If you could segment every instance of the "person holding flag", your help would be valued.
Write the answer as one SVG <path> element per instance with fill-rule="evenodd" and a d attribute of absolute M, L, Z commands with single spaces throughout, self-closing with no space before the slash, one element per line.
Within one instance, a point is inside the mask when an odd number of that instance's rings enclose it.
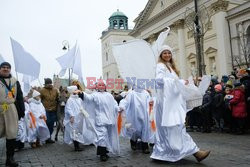
<path fill-rule="evenodd" d="M 11 74 L 11 65 L 7 62 L 3 62 L 0 66 L 0 121 L 0 138 L 4 137 L 5 135 L 6 139 L 6 155 L 7 157 L 6 162 L 6 166 L 16 167 L 18 164 L 14 159 L 14 152 L 16 144 L 16 139 L 18 131 L 18 122 L 19 118 L 24 117 L 24 113 L 25 109 L 24 104 L 23 95 L 20 84 Z"/>

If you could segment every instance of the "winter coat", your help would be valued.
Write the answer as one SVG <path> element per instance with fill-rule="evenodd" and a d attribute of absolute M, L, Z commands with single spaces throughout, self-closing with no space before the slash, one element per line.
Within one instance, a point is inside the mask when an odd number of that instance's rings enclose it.
<path fill-rule="evenodd" d="M 213 106 L 212 105 L 213 109 L 213 112 L 218 113 L 218 112 L 222 112 L 224 109 L 224 96 L 222 92 L 216 92 L 214 96 L 212 104 Z"/>
<path fill-rule="evenodd" d="M 202 106 L 199 108 L 203 111 L 208 111 L 206 112 L 210 111 L 212 102 L 212 97 L 210 92 L 206 92 L 206 93 L 203 97 Z"/>
<path fill-rule="evenodd" d="M 59 95 L 59 93 L 57 89 L 53 88 L 54 87 L 49 88 L 43 87 L 45 88 L 42 88 L 40 92 L 41 94 L 41 100 L 47 112 L 48 111 L 52 111 L 56 112 L 57 108 L 58 101 Z"/>
<path fill-rule="evenodd" d="M 233 97 L 234 96 L 232 100 L 230 100 L 230 103 L 229 101 L 231 108 L 232 112 L 232 116 L 238 118 L 245 118 L 247 116 L 246 107 L 245 97 L 245 93 L 243 88 L 235 88 L 232 93 Z"/>

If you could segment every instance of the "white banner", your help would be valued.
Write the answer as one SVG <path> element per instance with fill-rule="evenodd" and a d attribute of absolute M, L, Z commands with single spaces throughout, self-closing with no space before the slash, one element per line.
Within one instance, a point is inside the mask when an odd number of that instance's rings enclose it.
<path fill-rule="evenodd" d="M 17 73 L 18 72 L 24 74 L 29 75 L 35 78 L 37 78 L 39 77 L 40 69 L 40 64 L 31 54 L 26 51 L 25 50 L 22 45 L 18 43 L 18 42 L 11 38 L 10 37 L 12 48 L 15 65 L 15 69 Z"/>

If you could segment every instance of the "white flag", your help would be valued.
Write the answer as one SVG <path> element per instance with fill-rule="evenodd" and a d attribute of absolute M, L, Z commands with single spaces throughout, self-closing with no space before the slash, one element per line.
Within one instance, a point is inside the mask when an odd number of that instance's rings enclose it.
<path fill-rule="evenodd" d="M 0 63 L 5 62 L 5 61 L 1 54 L 0 55 Z"/>
<path fill-rule="evenodd" d="M 12 48 L 15 65 L 15 69 L 17 73 L 18 72 L 24 74 L 29 75 L 33 77 L 37 78 L 39 77 L 40 69 L 40 64 L 31 54 L 26 51 L 25 50 L 22 45 L 18 43 L 18 42 L 11 38 L 10 37 Z"/>
<path fill-rule="evenodd" d="M 31 88 L 31 87 L 30 83 L 36 79 L 36 78 L 33 77 L 28 75 L 23 75 L 22 81 L 24 84 L 24 90 L 23 88 L 24 93 L 28 94 Z"/>
<path fill-rule="evenodd" d="M 82 68 L 81 61 L 81 55 L 79 47 L 77 47 L 76 56 L 75 54 L 75 59 L 73 67 L 73 73 L 77 75 L 78 75 L 78 79 L 82 84 L 83 82 Z"/>
<path fill-rule="evenodd" d="M 67 68 L 69 68 L 73 69 L 73 73 L 77 75 L 80 82 L 84 81 L 83 80 L 82 74 L 81 55 L 79 47 L 76 42 L 74 47 L 71 49 L 65 54 L 57 58 L 56 59 L 60 65 L 62 69 L 61 70 L 59 74 L 59 76 L 63 76 L 65 73 Z"/>
<path fill-rule="evenodd" d="M 77 46 L 77 44 L 74 44 L 76 45 L 65 54 L 57 58 L 56 59 L 60 65 L 62 69 L 73 68 L 75 59 L 76 52 Z"/>

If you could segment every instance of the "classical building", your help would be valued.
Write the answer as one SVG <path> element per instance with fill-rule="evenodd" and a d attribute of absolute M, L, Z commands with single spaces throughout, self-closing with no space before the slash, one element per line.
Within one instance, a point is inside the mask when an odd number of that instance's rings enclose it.
<path fill-rule="evenodd" d="M 232 9 L 227 12 L 228 14 L 226 18 L 228 21 L 229 26 L 230 44 L 230 48 L 232 59 L 232 66 L 236 68 L 241 68 L 245 66 L 246 66 L 246 60 L 249 66 L 250 64 L 250 1 Z"/>
<path fill-rule="evenodd" d="M 133 39 L 133 37 L 128 35 L 131 31 L 133 31 L 128 28 L 128 17 L 123 13 L 118 10 L 112 14 L 109 18 L 109 25 L 108 29 L 102 32 L 101 40 L 102 46 L 102 61 L 103 79 L 115 79 L 120 78 L 120 76 L 115 59 L 114 58 L 112 52 L 111 44 L 114 43 L 118 43 L 125 42 L 125 41 Z"/>
<path fill-rule="evenodd" d="M 192 74 L 196 73 L 196 50 L 193 31 L 188 28 L 187 9 L 194 10 L 194 0 L 148 0 L 148 1 L 144 9 L 134 21 L 135 23 L 133 30 L 119 29 L 118 19 L 114 19 L 115 14 L 110 17 L 110 26 L 108 30 L 103 32 L 102 40 L 103 74 L 104 78 L 117 77 L 119 74 L 111 51 L 110 44 L 114 42 L 119 42 L 135 38 L 143 39 L 152 44 L 157 38 L 160 33 L 167 27 L 171 27 L 171 32 L 165 42 L 173 48 L 174 52 L 174 56 L 177 66 L 180 71 L 181 77 L 186 78 Z M 242 55 L 242 51 L 240 48 L 239 40 L 235 40 L 240 37 L 239 31 L 243 31 L 249 36 L 249 0 L 198 0 L 198 8 L 205 8 L 207 13 L 202 16 L 209 16 L 209 21 L 206 20 L 208 18 L 200 18 L 205 20 L 202 26 L 207 27 L 207 31 L 204 35 L 204 47 L 203 51 L 206 68 L 205 69 L 207 74 L 222 76 L 222 75 L 229 74 L 232 70 L 238 64 L 232 57 L 236 55 Z M 244 64 L 243 58 L 238 61 L 239 63 Z M 115 20 L 116 29 L 111 23 Z M 250 41 L 248 36 L 247 41 Z M 121 16 L 125 19 L 124 15 Z"/>
<path fill-rule="evenodd" d="M 186 78 L 194 72 L 195 74 L 196 60 L 196 52 L 193 31 L 188 28 L 187 11 L 188 8 L 194 11 L 194 0 L 149 0 L 145 7 L 145 8 L 135 20 L 135 26 L 133 31 L 128 34 L 136 38 L 141 38 L 146 40 L 152 44 L 157 38 L 159 33 L 169 26 L 171 28 L 171 32 L 165 43 L 171 46 L 174 50 L 174 57 L 179 70 L 180 70 L 181 77 Z M 218 75 L 220 77 L 225 74 L 229 74 L 232 70 L 232 65 L 229 29 L 227 18 L 234 8 L 248 2 L 245 0 L 198 0 L 198 8 L 205 8 L 210 21 L 205 24 L 205 20 L 203 26 L 207 26 L 207 31 L 204 36 L 204 60 L 206 67 L 206 74 Z M 199 18 L 204 20 L 207 18 Z M 250 17 L 245 16 L 246 18 Z"/>

